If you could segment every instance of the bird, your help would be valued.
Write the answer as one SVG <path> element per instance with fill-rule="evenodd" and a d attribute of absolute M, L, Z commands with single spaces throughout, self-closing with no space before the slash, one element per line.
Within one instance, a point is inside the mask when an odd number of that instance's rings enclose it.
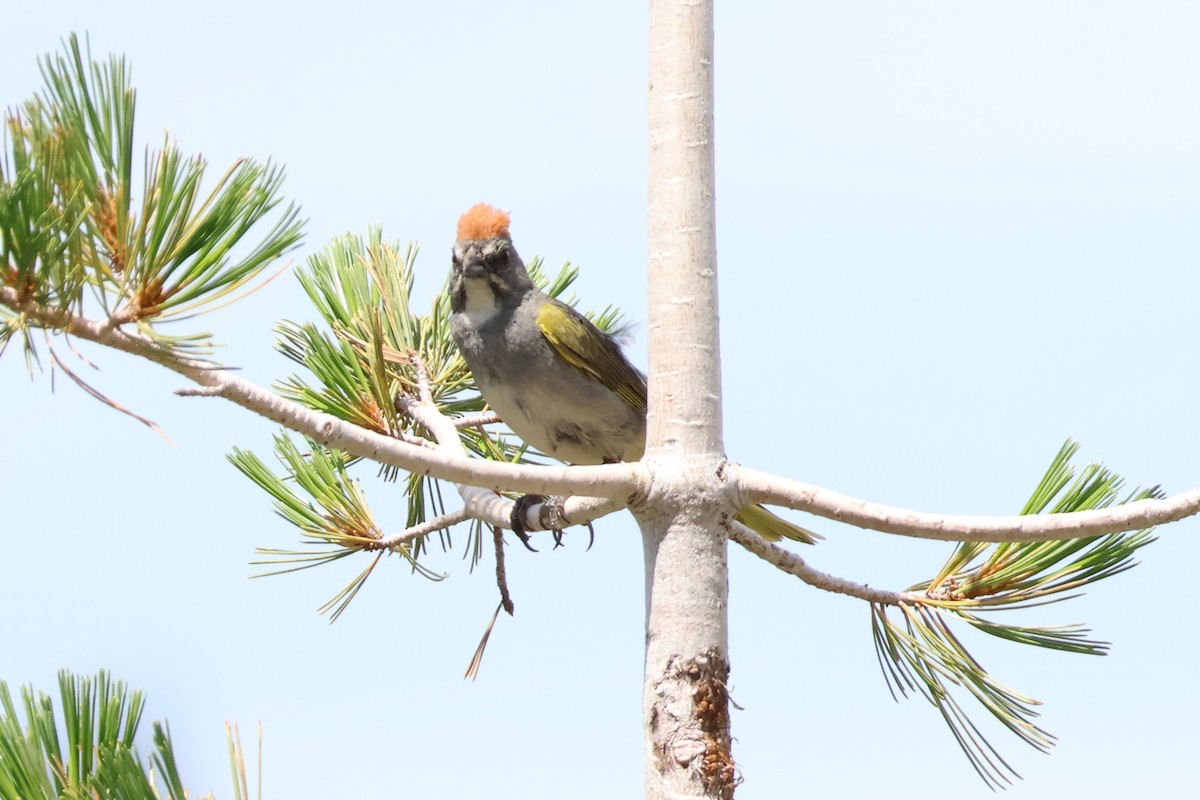
<path fill-rule="evenodd" d="M 509 213 L 479 202 L 460 217 L 452 253 L 449 283 L 451 333 L 485 401 L 515 435 L 533 448 L 566 463 L 586 465 L 637 461 L 643 456 L 646 441 L 647 379 L 627 358 L 618 343 L 571 306 L 538 290 L 512 242 Z M 734 518 L 771 542 L 786 538 L 810 544 L 820 537 L 755 504 L 742 508 Z M 529 506 L 546 498 L 529 494 L 518 501 L 511 518 L 513 530 L 532 551 L 521 520 Z M 556 546 L 562 531 L 555 530 Z"/>

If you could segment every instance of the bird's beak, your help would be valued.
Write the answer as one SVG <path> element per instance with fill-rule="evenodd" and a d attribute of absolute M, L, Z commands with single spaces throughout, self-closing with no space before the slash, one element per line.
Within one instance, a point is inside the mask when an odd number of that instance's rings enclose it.
<path fill-rule="evenodd" d="M 463 256 L 461 271 L 464 277 L 473 278 L 483 278 L 486 272 L 483 259 L 481 254 L 477 248 L 471 247 Z"/>

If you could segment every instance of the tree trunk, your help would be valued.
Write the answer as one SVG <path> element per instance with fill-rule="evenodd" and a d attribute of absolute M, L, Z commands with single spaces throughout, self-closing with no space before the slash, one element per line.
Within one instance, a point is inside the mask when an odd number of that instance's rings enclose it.
<path fill-rule="evenodd" d="M 644 535 L 647 609 L 647 640 L 644 693 L 646 797 L 651 798 L 731 798 L 736 781 L 729 732 L 727 603 L 728 583 L 726 523 L 730 511 L 718 476 L 723 457 L 715 239 L 713 116 L 713 30 L 711 1 L 651 0 L 649 78 L 649 389 L 648 441 L 645 459 L 655 476 L 648 498 L 634 510 Z"/>

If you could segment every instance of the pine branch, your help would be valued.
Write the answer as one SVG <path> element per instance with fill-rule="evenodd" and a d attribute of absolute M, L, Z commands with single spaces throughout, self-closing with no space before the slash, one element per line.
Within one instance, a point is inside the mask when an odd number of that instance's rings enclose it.
<path fill-rule="evenodd" d="M 17 300 L 79 316 L 91 315 L 93 302 L 109 326 L 135 325 L 143 336 L 179 353 L 206 353 L 211 336 L 202 332 L 168 335 L 159 325 L 209 311 L 231 300 L 300 241 L 303 224 L 295 204 L 284 207 L 280 191 L 284 172 L 278 167 L 241 158 L 204 194 L 206 165 L 200 157 L 185 158 L 170 141 L 145 157 L 140 201 L 135 198 L 133 153 L 135 98 L 129 71 L 122 58 L 95 63 L 72 35 L 62 55 L 41 61 L 45 90 L 5 117 L 10 150 L 0 161 L 0 285 L 15 290 Z M 30 370 L 39 362 L 26 320 L 7 303 L 0 320 L 0 350 L 15 336 L 21 337 Z"/>
<path fill-rule="evenodd" d="M 1080 625 L 1036 626 L 1005 624 L 981 617 L 979 612 L 1040 606 L 1074 597 L 1084 587 L 1130 569 L 1135 552 L 1154 540 L 1147 530 L 1064 540 L 993 544 L 960 543 L 935 578 L 915 585 L 901 595 L 899 603 L 872 602 L 872 628 L 881 668 L 894 697 L 916 690 L 938 709 L 979 776 L 993 789 L 1007 785 L 1018 774 L 1004 761 L 953 696 L 955 687 L 966 691 L 1011 732 L 1036 749 L 1046 751 L 1055 738 L 1035 724 L 1037 701 L 1019 694 L 992 678 L 952 631 L 950 622 L 965 623 L 976 630 L 1014 642 L 1070 653 L 1105 655 L 1109 644 L 1088 638 L 1089 630 Z M 1078 449 L 1077 443 L 1066 441 L 1021 512 L 1026 515 L 1059 514 L 1105 509 L 1116 502 L 1123 479 L 1099 464 L 1087 465 L 1077 477 L 1069 462 Z M 1157 495 L 1157 489 L 1131 492 L 1122 502 L 1137 502 Z M 890 617 L 889 607 L 900 610 L 901 622 Z"/>
<path fill-rule="evenodd" d="M 890 605 L 898 605 L 906 599 L 904 593 L 883 589 L 878 589 L 823 572 L 812 567 L 800 556 L 785 548 L 768 541 L 734 520 L 730 528 L 729 539 L 779 569 L 800 579 L 811 586 L 838 594 L 842 594 L 875 603 Z"/>
<path fill-rule="evenodd" d="M 906 510 L 848 496 L 812 485 L 730 463 L 726 469 L 727 479 L 736 482 L 741 489 L 740 498 L 743 502 L 757 502 L 791 508 L 865 529 L 919 538 L 955 542 L 1033 542 L 1058 541 L 1140 530 L 1184 519 L 1200 513 L 1200 487 L 1170 496 L 1136 500 L 1121 505 L 1091 510 L 1022 516 L 952 515 Z"/>
<path fill-rule="evenodd" d="M 312 377 L 292 376 L 281 385 L 281 392 L 292 400 L 378 434 L 434 450 L 470 462 L 472 455 L 512 463 L 527 462 L 526 451 L 484 426 L 499 421 L 485 411 L 470 374 L 453 343 L 446 320 L 435 316 L 450 311 L 439 297 L 433 316 L 414 315 L 410 309 L 416 248 L 384 241 L 378 228 L 365 237 L 341 236 L 309 260 L 297 276 L 322 320 L 318 323 L 280 323 L 279 349 Z M 238 450 L 230 460 L 274 498 L 279 513 L 299 528 L 305 540 L 325 547 L 315 552 L 259 548 L 263 562 L 280 567 L 266 574 L 280 574 L 324 565 L 361 552 L 373 553 L 372 560 L 323 609 L 338 617 L 375 569 L 381 551 L 398 552 L 425 578 L 443 578 L 421 564 L 430 534 L 438 533 L 444 550 L 451 546 L 451 526 L 470 521 L 467 552 L 473 567 L 482 553 L 480 508 L 487 519 L 499 503 L 510 514 L 511 501 L 485 489 L 461 483 L 454 487 L 466 505 L 459 511 L 446 511 L 440 481 L 425 471 L 407 473 L 408 519 L 404 531 L 385 537 L 368 512 L 361 484 L 348 474 L 360 459 L 324 449 L 311 439 L 298 449 L 287 437 L 278 437 L 275 450 L 285 470 L 277 476 L 252 454 Z M 613 501 L 574 499 L 567 512 L 604 513 L 623 507 Z M 566 267 L 551 287 L 558 293 L 566 289 L 577 274 Z M 404 471 L 385 467 L 383 477 L 394 480 Z M 457 424 L 466 414 L 469 425 Z"/>
<path fill-rule="evenodd" d="M 169 732 L 161 723 L 154 723 L 155 754 L 149 763 L 141 762 L 134 745 L 145 704 L 143 695 L 114 680 L 103 670 L 93 677 L 76 676 L 64 670 L 59 673 L 60 723 L 50 697 L 25 685 L 21 691 L 24 731 L 7 684 L 0 680 L 0 797 L 86 800 L 98 797 L 115 797 L 143 800 L 160 800 L 151 764 L 165 781 L 168 798 L 180 800 L 188 796 L 178 775 Z"/>

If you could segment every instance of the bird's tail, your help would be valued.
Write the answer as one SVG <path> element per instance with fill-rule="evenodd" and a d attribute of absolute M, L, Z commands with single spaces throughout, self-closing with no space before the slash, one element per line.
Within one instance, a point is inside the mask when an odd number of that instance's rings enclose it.
<path fill-rule="evenodd" d="M 790 539 L 807 544 L 816 544 L 817 540 L 825 537 L 793 524 L 774 514 L 763 506 L 755 504 L 743 508 L 737 515 L 735 519 L 769 541 L 779 541 L 784 538 Z"/>

